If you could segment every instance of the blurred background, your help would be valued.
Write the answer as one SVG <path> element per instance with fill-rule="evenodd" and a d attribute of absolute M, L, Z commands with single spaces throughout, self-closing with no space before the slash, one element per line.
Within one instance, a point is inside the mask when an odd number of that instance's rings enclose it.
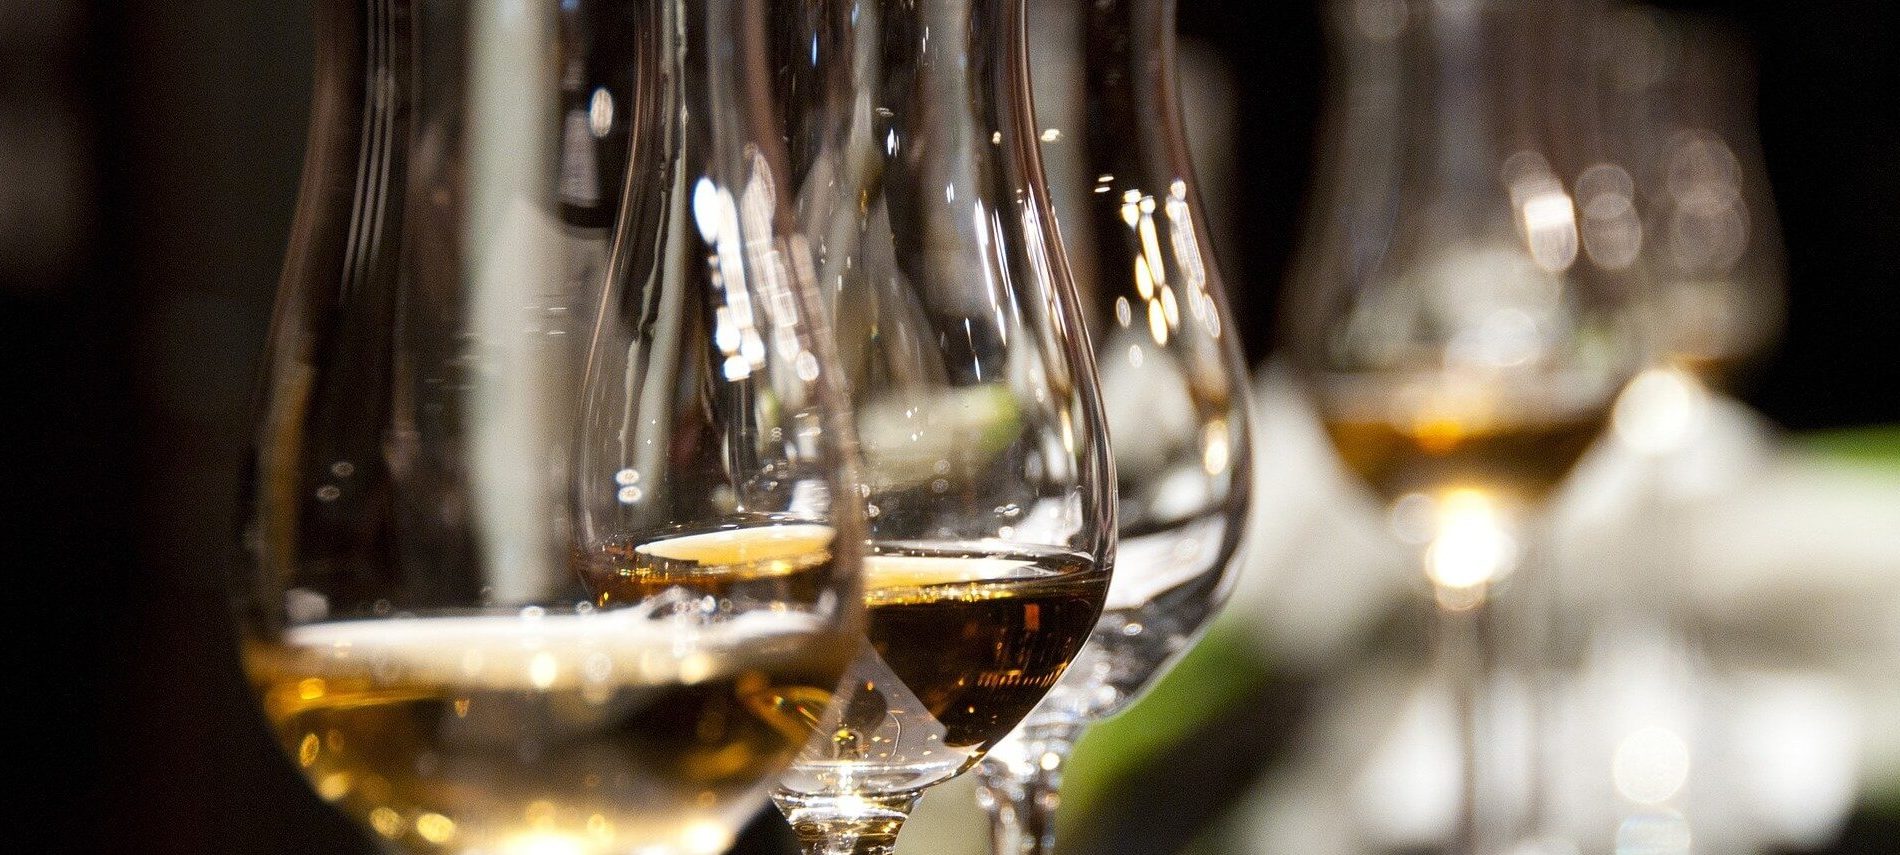
<path fill-rule="evenodd" d="M 328 813 L 276 753 L 239 682 L 222 583 L 236 552 L 233 525 L 251 396 L 301 166 L 312 61 L 309 10 L 300 2 L 3 0 L 0 15 L 0 338 L 7 378 L 0 406 L 18 426 L 6 516 L 18 545 L 12 612 L 34 627 L 7 646 L 32 723 L 13 733 L 34 783 L 17 796 L 36 820 L 19 824 L 21 852 L 335 853 L 370 851 L 345 821 Z M 1778 714 L 1856 734 L 1850 746 L 1824 740 L 1790 763 L 1835 764 L 1793 784 L 1811 793 L 1850 778 L 1847 792 L 1784 822 L 1770 847 L 1787 851 L 1900 852 L 1900 765 L 1886 713 L 1900 679 L 1900 548 L 1880 553 L 1900 529 L 1900 214 L 1900 4 L 1863 2 L 1661 4 L 1715 15 L 1741 29 L 1757 50 L 1761 142 L 1787 251 L 1787 324 L 1776 348 L 1739 383 L 1738 435 L 1769 450 L 1772 501 L 1751 506 L 1754 528 L 1799 527 L 1822 506 L 1832 534 L 1788 541 L 1824 547 L 1781 577 L 1711 592 L 1734 615 L 1787 612 L 1814 621 L 1886 621 L 1866 636 L 1773 628 L 1796 644 L 1853 646 L 1803 658 L 1830 663 L 1821 683 L 1796 683 L 1798 704 Z M 1358 648 L 1338 638 L 1368 632 L 1348 614 L 1313 628 L 1290 625 L 1286 605 L 1353 573 L 1351 549 L 1274 542 L 1336 486 L 1322 474 L 1291 474 L 1287 484 L 1312 484 L 1320 499 L 1269 489 L 1242 593 L 1221 630 L 1140 709 L 1097 730 L 1079 756 L 1063 820 L 1073 852 L 1273 851 L 1260 841 L 1298 841 L 1277 817 L 1321 810 L 1298 781 L 1327 778 L 1310 745 L 1355 689 L 1339 679 Z M 1182 0 L 1189 110 L 1222 258 L 1251 360 L 1267 364 L 1277 301 L 1310 187 L 1328 57 L 1319 7 L 1302 1 Z M 981 835 L 954 813 L 919 818 L 910 851 L 978 851 Z M 1297 419 L 1268 416 L 1259 425 L 1267 466 L 1310 467 Z M 763 821 L 744 845 L 760 852 L 784 846 L 782 832 Z"/>

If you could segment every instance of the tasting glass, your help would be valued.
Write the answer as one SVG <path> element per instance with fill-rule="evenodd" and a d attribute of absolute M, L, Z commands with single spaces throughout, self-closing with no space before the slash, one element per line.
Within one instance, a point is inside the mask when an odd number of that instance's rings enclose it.
<path fill-rule="evenodd" d="M 377 0 L 318 4 L 318 60 L 310 148 L 269 343 L 245 537 L 250 557 L 237 587 L 245 666 L 271 728 L 315 791 L 397 852 L 721 853 L 811 731 L 855 650 L 861 626 L 862 516 L 839 370 L 784 193 L 783 146 L 769 105 L 763 5 L 755 0 L 604 0 L 424 3 Z"/>
<path fill-rule="evenodd" d="M 1591 35 L 1598 11 L 1588 1 L 1525 4 L 1480 0 L 1424 0 L 1410 3 L 1361 0 L 1329 6 L 1336 56 L 1343 60 L 1322 145 L 1319 184 L 1283 317 L 1285 347 L 1343 463 L 1387 508 L 1394 533 L 1418 546 L 1424 585 L 1433 600 L 1439 683 L 1450 696 L 1458 731 L 1459 813 L 1447 836 L 1451 852 L 1508 852 L 1537 828 L 1535 692 L 1521 690 L 1543 670 L 1551 582 L 1533 562 L 1538 510 L 1605 426 L 1615 394 L 1642 363 L 1630 282 L 1586 262 L 1570 179 L 1598 160 L 1603 140 L 1594 125 Z"/>
<path fill-rule="evenodd" d="M 1608 174 L 1595 182 L 1580 182 L 1578 204 L 1585 210 L 1585 243 L 1593 236 L 1592 221 L 1609 222 L 1623 211 L 1623 196 L 1633 200 L 1643 239 L 1635 244 L 1600 238 L 1612 251 L 1595 260 L 1604 265 L 1628 268 L 1643 281 L 1644 313 L 1660 363 L 1691 373 L 1708 385 L 1727 385 L 1775 340 L 1782 320 L 1785 270 L 1778 225 L 1756 132 L 1754 70 L 1747 43 L 1735 30 L 1708 17 L 1629 5 L 1608 10 L 1601 25 L 1604 125 L 1615 159 L 1628 166 L 1628 176 Z"/>
<path fill-rule="evenodd" d="M 1565 838 L 1588 850 L 1614 847 L 1620 834 L 1690 834 L 1699 848 L 1742 852 L 1761 845 L 1762 822 L 1737 819 L 1751 812 L 1734 771 L 1745 764 L 1723 696 L 1741 684 L 1708 647 L 1688 603 L 1689 581 L 1702 569 L 1693 550 L 1698 507 L 1747 476 L 1751 467 L 1718 437 L 1736 421 L 1718 390 L 1738 380 L 1777 334 L 1783 299 L 1781 247 L 1754 128 L 1754 76 L 1746 44 L 1734 31 L 1704 17 L 1631 5 L 1609 9 L 1601 24 L 1601 93 L 1608 143 L 1628 172 L 1600 169 L 1577 184 L 1583 241 L 1594 262 L 1635 280 L 1652 349 L 1650 365 L 1624 388 L 1613 411 L 1613 436 L 1627 484 L 1609 562 L 1565 577 L 1566 644 L 1557 660 L 1573 706 L 1565 750 L 1545 775 L 1550 815 Z"/>
<path fill-rule="evenodd" d="M 1030 4 L 1043 158 L 1100 369 L 1119 494 L 1117 562 L 1105 612 L 1074 666 L 1013 735 L 981 763 L 979 801 L 991 816 L 993 849 L 1000 855 L 1050 852 L 1065 760 L 1088 722 L 1117 713 L 1162 675 L 1224 601 L 1233 581 L 1231 560 L 1247 510 L 1249 460 L 1246 375 L 1196 189 L 1177 96 L 1173 0 L 1044 0 Z"/>
<path fill-rule="evenodd" d="M 1022 0 L 817 0 L 780 6 L 775 49 L 799 210 L 846 374 L 861 445 L 871 549 L 866 561 L 867 641 L 819 735 L 784 777 L 775 797 L 808 852 L 887 852 L 919 793 L 968 770 L 1042 700 L 1089 637 L 1107 593 L 1114 534 L 1115 485 L 1087 331 L 1050 211 L 1030 109 Z"/>

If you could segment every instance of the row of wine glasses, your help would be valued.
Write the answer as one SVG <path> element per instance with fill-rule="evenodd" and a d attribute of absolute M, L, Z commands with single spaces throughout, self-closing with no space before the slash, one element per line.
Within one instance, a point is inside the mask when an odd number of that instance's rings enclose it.
<path fill-rule="evenodd" d="M 265 367 L 238 600 L 245 667 L 276 737 L 316 791 L 390 846 L 412 852 L 718 853 L 769 791 L 809 852 L 887 852 L 921 791 L 970 769 L 1026 718 L 1038 724 L 1016 744 L 1058 757 L 1081 722 L 1120 707 L 1185 644 L 1218 603 L 1246 497 L 1244 380 L 1178 135 L 1163 2 L 1087 5 L 1109 60 L 1090 77 L 1099 181 L 1061 204 L 1094 229 L 1071 256 L 1058 232 L 1030 99 L 1023 0 L 572 0 L 519 3 L 322 0 L 310 150 Z M 1126 477 L 1117 480 L 1093 340 L 1111 368 Z M 1128 544 L 1111 586 L 1118 523 Z"/>

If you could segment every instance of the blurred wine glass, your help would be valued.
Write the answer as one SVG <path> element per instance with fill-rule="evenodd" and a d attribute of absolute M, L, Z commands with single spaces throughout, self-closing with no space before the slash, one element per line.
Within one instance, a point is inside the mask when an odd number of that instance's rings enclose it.
<path fill-rule="evenodd" d="M 1568 838 L 1587 849 L 1610 847 L 1632 829 L 1693 837 L 1698 847 L 1748 852 L 1762 845 L 1763 823 L 1747 818 L 1744 747 L 1726 736 L 1739 683 L 1708 649 L 1686 594 L 1698 568 L 1691 547 L 1697 515 L 1711 496 L 1748 476 L 1745 460 L 1719 457 L 1728 447 L 1711 440 L 1747 421 L 1718 391 L 1740 379 L 1778 333 L 1783 301 L 1781 248 L 1754 128 L 1754 75 L 1746 45 L 1733 30 L 1710 18 L 1630 5 L 1611 8 L 1601 20 L 1601 95 L 1608 147 L 1627 168 L 1602 166 L 1584 174 L 1577 188 L 1584 244 L 1594 264 L 1629 280 L 1643 296 L 1641 308 L 1652 351 L 1650 366 L 1627 385 L 1615 405 L 1613 437 L 1624 477 L 1619 503 L 1623 516 L 1605 565 L 1570 573 L 1563 595 L 1571 641 L 1559 673 L 1576 702 L 1566 746 L 1546 778 L 1552 815 Z"/>
<path fill-rule="evenodd" d="M 1331 23 L 1345 73 L 1336 83 L 1306 238 L 1285 307 L 1283 342 L 1342 463 L 1387 507 L 1394 533 L 1418 546 L 1422 573 L 1434 600 L 1440 679 L 1450 690 L 1461 739 L 1461 816 L 1447 834 L 1453 852 L 1507 851 L 1534 827 L 1533 753 L 1520 748 L 1531 726 L 1501 695 L 1505 676 L 1538 668 L 1548 599 L 1531 563 L 1537 513 L 1607 424 L 1615 394 L 1640 366 L 1643 353 L 1628 284 L 1584 261 L 1577 204 L 1567 180 L 1595 157 L 1591 95 L 1593 3 L 1579 2 L 1528 5 L 1479 0 L 1363 1 L 1334 4 Z M 1516 588 L 1502 611 L 1492 601 L 1506 587 Z"/>
<path fill-rule="evenodd" d="M 981 767 L 980 801 L 992 816 L 994 849 L 999 855 L 1053 851 L 1054 818 L 1065 761 L 1087 724 L 1125 708 L 1188 647 L 1231 589 L 1231 561 L 1247 511 L 1249 447 L 1245 369 L 1194 183 L 1175 82 L 1174 2 L 1170 0 L 1047 0 L 1030 5 L 1043 155 L 1101 371 L 1120 499 L 1118 561 L 1105 612 L 1078 661 L 1009 740 L 992 751 Z"/>
<path fill-rule="evenodd" d="M 829 304 L 861 441 L 871 547 L 866 566 L 867 640 L 821 733 L 783 777 L 775 798 L 808 852 L 887 853 L 919 794 L 970 769 L 1043 699 L 1087 640 L 1107 597 L 1115 529 L 1115 485 L 1088 334 L 1049 206 L 1029 102 L 1022 0 L 933 0 L 917 4 L 819 0 L 782 6 L 774 47 L 791 149 L 799 220 L 812 246 L 812 265 Z"/>
<path fill-rule="evenodd" d="M 238 585 L 245 667 L 270 726 L 312 788 L 394 851 L 715 853 L 722 852 L 811 731 L 851 657 L 862 618 L 859 577 L 863 525 L 838 368 L 784 203 L 779 135 L 758 103 L 762 9 L 754 0 L 409 3 L 319 3 L 319 68 L 310 150 L 270 341 L 246 537 L 252 558 Z"/>
<path fill-rule="evenodd" d="M 1756 132 L 1753 65 L 1746 44 L 1732 28 L 1710 18 L 1631 5 L 1614 7 L 1602 20 L 1605 130 L 1618 159 L 1629 167 L 1627 175 L 1602 172 L 1578 182 L 1584 241 L 1598 265 L 1633 271 L 1643 284 L 1644 312 L 1660 362 L 1690 372 L 1709 384 L 1724 385 L 1774 341 L 1782 319 L 1784 266 L 1778 226 Z M 1631 214 L 1641 226 L 1640 241 L 1619 240 Z"/>

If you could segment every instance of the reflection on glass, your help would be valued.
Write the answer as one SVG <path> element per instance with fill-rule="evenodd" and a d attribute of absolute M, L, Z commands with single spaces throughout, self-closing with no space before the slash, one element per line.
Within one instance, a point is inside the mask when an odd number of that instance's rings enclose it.
<path fill-rule="evenodd" d="M 1602 99 L 1610 146 L 1629 171 L 1598 166 L 1594 187 L 1608 232 L 1593 260 L 1640 289 L 1654 365 L 1626 385 L 1615 406 L 1613 436 L 1635 468 L 1626 529 L 1617 536 L 1628 551 L 1572 585 L 1575 649 L 1562 652 L 1560 678 L 1571 683 L 1578 705 L 1572 751 L 1547 778 L 1552 811 L 1570 838 L 1590 849 L 1677 851 L 1750 849 L 1761 829 L 1732 819 L 1747 786 L 1737 774 L 1739 748 L 1723 735 L 1729 715 L 1723 700 L 1736 679 L 1708 659 L 1683 594 L 1694 566 L 1687 532 L 1698 490 L 1682 468 L 1708 436 L 1722 407 L 1710 386 L 1728 382 L 1773 340 L 1781 309 L 1781 255 L 1753 128 L 1752 73 L 1740 41 L 1710 21 L 1632 6 L 1610 10 L 1600 23 Z"/>
<path fill-rule="evenodd" d="M 1629 232 L 1627 173 L 1598 165 L 1588 81 L 1595 7 L 1586 1 L 1542 4 L 1426 0 L 1407 3 L 1354 2 L 1336 5 L 1332 22 L 1345 73 L 1335 86 L 1317 197 L 1284 317 L 1287 349 L 1346 469 L 1391 509 L 1392 524 L 1420 546 L 1421 567 L 1436 604 L 1441 677 L 1450 687 L 1463 755 L 1459 819 L 1440 835 L 1453 852 L 1497 852 L 1535 843 L 1537 794 L 1522 786 L 1536 760 L 1527 735 L 1531 716 L 1503 700 L 1512 677 L 1540 665 L 1549 582 L 1532 563 L 1534 516 L 1607 424 L 1613 397 L 1641 362 L 1628 285 L 1591 261 L 1628 252 Z"/>
<path fill-rule="evenodd" d="M 1609 404 L 1637 358 L 1622 287 L 1578 262 L 1587 242 L 1579 223 L 1619 215 L 1604 201 L 1596 215 L 1578 201 L 1551 158 L 1570 153 L 1554 141 L 1582 135 L 1582 99 L 1573 89 L 1586 62 L 1577 27 L 1581 6 L 1534 17 L 1486 3 L 1400 4 L 1396 24 L 1358 4 L 1346 5 L 1339 26 L 1350 60 L 1332 120 L 1329 162 L 1287 314 L 1286 340 L 1346 467 L 1389 503 L 1417 495 L 1437 503 L 1456 490 L 1478 491 L 1505 505 L 1534 506 L 1559 483 L 1609 417 Z M 1600 170 L 1576 182 L 1594 191 L 1617 178 Z"/>
<path fill-rule="evenodd" d="M 271 339 L 246 536 L 253 560 L 239 584 L 244 664 L 271 727 L 312 788 L 396 852 L 720 853 L 812 730 L 856 646 L 862 527 L 838 366 L 784 206 L 778 136 L 758 102 L 762 5 L 752 1 L 427 3 L 323 3 L 312 144 Z M 695 220 L 688 186 L 720 217 Z"/>
<path fill-rule="evenodd" d="M 811 264 L 830 307 L 861 440 L 871 553 L 866 566 L 867 637 L 839 699 L 774 796 L 808 852 L 887 852 L 920 792 L 969 770 L 1049 692 L 1087 639 L 1107 597 L 1116 501 L 1095 371 L 1074 289 L 1054 228 L 1029 109 L 1021 0 L 938 0 L 916 4 L 822 0 L 784 9 L 772 49 L 789 132 L 798 220 L 812 247 Z"/>
<path fill-rule="evenodd" d="M 1602 26 L 1604 95 L 1610 140 L 1631 171 L 1621 176 L 1607 206 L 1621 208 L 1623 198 L 1636 202 L 1627 216 L 1642 223 L 1613 261 L 1627 254 L 1647 296 L 1645 310 L 1663 358 L 1712 382 L 1722 382 L 1773 341 L 1781 319 L 1783 264 L 1778 228 L 1755 131 L 1753 71 L 1744 42 L 1716 22 L 1687 15 L 1665 15 L 1638 5 L 1606 13 Z"/>
<path fill-rule="evenodd" d="M 1043 157 L 1101 369 L 1120 498 L 1118 559 L 1106 611 L 1076 664 L 1024 724 L 982 764 L 980 800 L 993 819 L 993 843 L 998 854 L 1051 852 L 1059 788 L 1068 754 L 1087 723 L 1123 709 L 1191 644 L 1230 589 L 1229 566 L 1247 508 L 1249 445 L 1244 367 L 1195 188 L 1175 87 L 1174 3 L 1169 0 L 1043 0 L 1030 6 Z"/>

